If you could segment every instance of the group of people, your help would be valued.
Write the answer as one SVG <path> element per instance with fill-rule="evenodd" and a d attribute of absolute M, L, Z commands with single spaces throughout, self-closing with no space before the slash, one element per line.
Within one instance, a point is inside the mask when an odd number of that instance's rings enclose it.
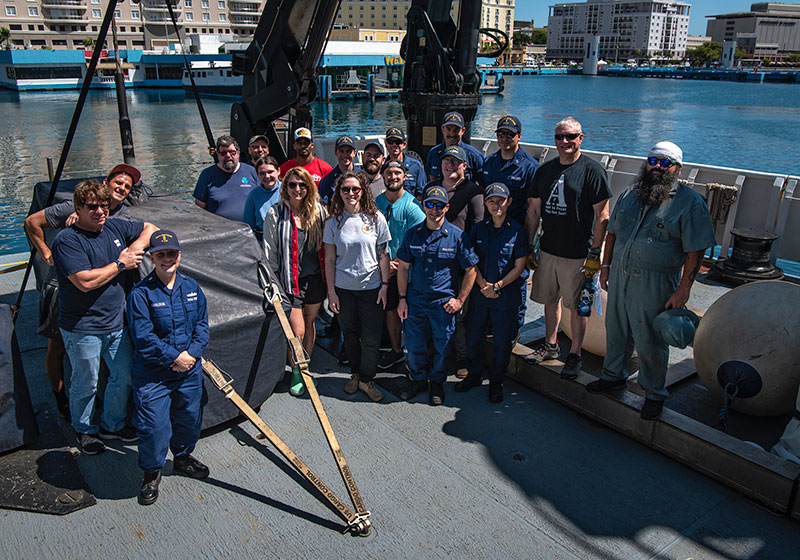
<path fill-rule="evenodd" d="M 580 151 L 584 135 L 580 122 L 568 117 L 555 125 L 554 139 L 558 157 L 541 164 L 521 148 L 521 120 L 510 114 L 499 119 L 495 132 L 499 149 L 487 157 L 462 140 L 467 127 L 461 113 L 448 112 L 441 123 L 444 142 L 430 149 L 425 165 L 405 152 L 405 132 L 389 126 L 383 141 L 371 141 L 363 148 L 361 168 L 355 167 L 356 143 L 348 134 L 335 139 L 335 167 L 316 157 L 310 129 L 294 130 L 294 158 L 280 165 L 269 153 L 269 140 L 262 134 L 249 139 L 249 163 L 243 162 L 236 139 L 221 135 L 212 150 L 218 162 L 202 171 L 193 194 L 197 205 L 220 216 L 249 224 L 264 250 L 266 261 L 292 304 L 288 322 L 310 356 L 315 342 L 315 320 L 325 300 L 341 326 L 344 355 L 352 372 L 343 389 L 350 394 L 360 391 L 376 403 L 385 397 L 374 381 L 377 370 L 390 368 L 406 359 L 410 377 L 397 396 L 406 400 L 426 391 L 431 406 L 445 403 L 444 381 L 451 372 L 459 379 L 453 390 L 467 392 L 488 379 L 488 400 L 501 403 L 510 356 L 525 315 L 529 274 L 533 275 L 530 299 L 544 305 L 546 340 L 525 358 L 534 364 L 561 357 L 557 337 L 562 305 L 569 311 L 572 339 L 560 376 L 569 380 L 578 376 L 587 318 L 578 312 L 580 292 L 594 275 L 609 293 L 606 320 L 608 346 L 601 378 L 585 386 L 590 393 L 620 389 L 626 384 L 626 364 L 635 345 L 641 358 L 638 381 L 647 393 L 641 418 L 656 419 L 664 406 L 668 347 L 653 327 L 654 318 L 665 309 L 684 308 L 705 250 L 715 242 L 707 205 L 700 195 L 677 180 L 684 161 L 680 148 L 669 141 L 654 144 L 641 171 L 609 214 L 611 192 L 605 169 Z M 105 450 L 103 440 L 139 441 L 139 463 L 144 472 L 140 502 L 154 503 L 168 449 L 172 451 L 175 471 L 202 479 L 209 469 L 191 455 L 199 435 L 204 401 L 200 356 L 208 343 L 208 316 L 203 292 L 195 281 L 178 272 L 182 252 L 175 233 L 126 217 L 122 203 L 141 176 L 136 168 L 122 164 L 114 168 L 103 183 L 85 181 L 76 188 L 73 200 L 30 215 L 24 226 L 39 254 L 54 267 L 58 294 L 58 329 L 50 328 L 47 369 L 60 411 L 70 416 L 82 450 L 89 455 Z M 94 404 L 101 358 L 110 370 L 99 425 L 95 419 Z M 155 270 L 135 286 L 125 272 L 137 268 L 148 248 Z M 58 366 L 65 351 L 73 365 L 68 399 Z M 293 367 L 289 393 L 299 397 L 305 390 L 301 374 Z M 44 227 L 63 228 L 50 248 L 45 244 Z M 124 423 L 131 390 L 135 406 L 133 428 Z M 484 341 L 492 334 L 494 355 L 485 368 Z M 381 341 L 384 331 L 392 348 L 381 356 Z"/>

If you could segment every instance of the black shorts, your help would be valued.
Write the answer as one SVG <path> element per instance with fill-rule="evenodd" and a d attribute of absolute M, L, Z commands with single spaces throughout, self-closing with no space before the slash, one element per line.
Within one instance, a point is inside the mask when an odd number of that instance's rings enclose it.
<path fill-rule="evenodd" d="M 289 294 L 293 308 L 302 309 L 304 305 L 308 304 L 310 305 L 322 303 L 327 295 L 325 284 L 322 277 L 322 272 L 303 277 L 298 280 L 299 288 L 299 295 Z"/>
<path fill-rule="evenodd" d="M 397 276 L 396 274 L 390 277 L 388 286 L 387 290 L 385 311 L 391 311 L 397 309 L 399 302 L 399 294 L 397 282 Z"/>

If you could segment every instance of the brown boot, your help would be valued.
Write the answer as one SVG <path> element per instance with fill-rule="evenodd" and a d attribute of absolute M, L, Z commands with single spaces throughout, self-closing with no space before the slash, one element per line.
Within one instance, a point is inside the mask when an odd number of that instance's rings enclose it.
<path fill-rule="evenodd" d="M 353 373 L 344 388 L 345 393 L 349 394 L 353 394 L 357 392 L 359 388 L 359 373 Z"/>
<path fill-rule="evenodd" d="M 358 382 L 358 389 L 365 393 L 373 402 L 380 402 L 384 397 L 383 393 L 380 390 L 375 384 L 372 380 L 368 382 Z"/>

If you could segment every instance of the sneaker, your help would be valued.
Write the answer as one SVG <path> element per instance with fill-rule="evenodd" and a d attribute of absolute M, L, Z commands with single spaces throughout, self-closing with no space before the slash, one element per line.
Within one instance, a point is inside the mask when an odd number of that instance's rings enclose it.
<path fill-rule="evenodd" d="M 490 402 L 495 403 L 499 403 L 503 401 L 503 388 L 502 383 L 490 381 L 489 386 L 489 398 Z"/>
<path fill-rule="evenodd" d="M 119 440 L 126 443 L 130 443 L 138 441 L 138 435 L 136 429 L 130 426 L 126 425 L 116 432 L 107 431 L 101 427 L 98 434 L 101 439 L 106 440 Z"/>
<path fill-rule="evenodd" d="M 577 378 L 582 364 L 582 359 L 579 354 L 569 353 L 565 361 L 565 364 L 560 373 L 560 377 L 563 379 L 572 380 Z"/>
<path fill-rule="evenodd" d="M 289 391 L 290 395 L 297 397 L 302 396 L 305 392 L 305 387 L 302 376 L 299 371 L 298 371 L 293 368 L 290 381 L 290 387 Z"/>
<path fill-rule="evenodd" d="M 558 343 L 552 344 L 544 342 L 531 353 L 525 356 L 524 359 L 530 364 L 538 364 L 542 362 L 560 358 L 560 353 Z"/>
<path fill-rule="evenodd" d="M 409 400 L 428 389 L 428 381 L 410 381 L 400 389 L 396 396 L 402 400 Z"/>
<path fill-rule="evenodd" d="M 456 383 L 454 387 L 454 391 L 461 393 L 466 392 L 473 388 L 482 385 L 482 378 L 478 375 L 467 375 L 463 380 Z"/>
<path fill-rule="evenodd" d="M 99 454 L 105 451 L 106 447 L 102 440 L 97 437 L 96 435 L 92 434 L 79 433 L 77 436 L 77 440 L 80 448 L 85 455 L 94 455 Z"/>
<path fill-rule="evenodd" d="M 379 360 L 378 368 L 382 370 L 387 370 L 393 366 L 403 362 L 405 358 L 405 354 L 401 351 L 390 350 Z"/>
<path fill-rule="evenodd" d="M 444 404 L 445 397 L 443 385 L 442 383 L 438 383 L 430 382 L 429 387 L 429 404 L 432 406 L 439 406 Z"/>
<path fill-rule="evenodd" d="M 158 487 L 161 480 L 161 474 L 160 470 L 155 472 L 145 472 L 143 478 L 142 484 L 139 497 L 140 504 L 145 505 L 152 505 L 158 499 Z"/>
<path fill-rule="evenodd" d="M 627 380 L 613 380 L 599 379 L 586 385 L 586 390 L 591 393 L 601 393 L 612 390 L 624 388 L 627 384 Z"/>
<path fill-rule="evenodd" d="M 652 421 L 658 418 L 661 414 L 663 409 L 664 401 L 646 398 L 643 406 L 641 410 L 640 417 L 645 420 Z"/>
<path fill-rule="evenodd" d="M 184 455 L 173 458 L 173 472 L 181 473 L 191 478 L 200 479 L 208 477 L 209 473 L 208 467 L 203 464 L 191 455 Z"/>
<path fill-rule="evenodd" d="M 359 373 L 353 373 L 350 378 L 346 384 L 344 388 L 345 393 L 350 394 L 354 394 L 358 391 L 359 387 Z"/>
<path fill-rule="evenodd" d="M 375 384 L 372 380 L 368 382 L 358 382 L 358 389 L 365 393 L 373 402 L 380 402 L 384 397 L 383 393 L 380 390 Z"/>

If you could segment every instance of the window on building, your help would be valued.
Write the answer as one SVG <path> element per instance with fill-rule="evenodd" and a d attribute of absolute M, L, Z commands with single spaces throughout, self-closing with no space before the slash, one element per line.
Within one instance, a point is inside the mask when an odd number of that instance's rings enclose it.
<path fill-rule="evenodd" d="M 210 14 L 208 13 L 202 13 L 202 20 L 205 21 L 210 21 Z"/>
<path fill-rule="evenodd" d="M 227 15 L 224 13 L 219 13 L 218 15 L 220 23 L 221 22 L 223 22 L 227 21 Z M 220 33 L 222 33 L 222 30 L 220 30 Z"/>
<path fill-rule="evenodd" d="M 28 12 L 29 16 L 38 16 L 39 14 L 39 12 L 38 7 L 28 7 Z"/>
<path fill-rule="evenodd" d="M 188 8 L 191 8 L 192 6 L 192 0 L 184 0 L 184 6 Z"/>
<path fill-rule="evenodd" d="M 27 26 L 29 31 L 34 31 L 35 29 L 35 25 L 29 25 Z"/>
<path fill-rule="evenodd" d="M 140 12 L 137 10 L 131 10 L 131 18 L 134 19 L 140 19 Z"/>
<path fill-rule="evenodd" d="M 99 9 L 92 9 L 92 17 L 95 18 L 101 18 L 101 10 Z"/>
<path fill-rule="evenodd" d="M 201 0 L 201 8 L 208 9 L 209 7 L 209 0 Z"/>
<path fill-rule="evenodd" d="M 97 32 L 98 30 L 97 26 L 93 26 L 91 27 L 93 32 Z"/>
<path fill-rule="evenodd" d="M 125 26 L 121 26 L 120 28 L 120 32 L 124 33 L 126 30 Z"/>
<path fill-rule="evenodd" d="M 121 18 L 121 13 L 118 9 L 114 11 L 114 17 L 117 18 Z"/>
<path fill-rule="evenodd" d="M 218 9 L 225 9 L 225 0 L 218 0 Z"/>
<path fill-rule="evenodd" d="M 9 27 L 11 31 L 21 31 L 22 29 L 22 25 L 20 24 L 10 24 Z"/>
<path fill-rule="evenodd" d="M 44 25 L 38 25 L 37 27 L 39 31 L 44 31 Z"/>
<path fill-rule="evenodd" d="M 6 15 L 9 16 L 16 16 L 17 12 L 16 11 L 16 7 L 14 6 L 6 6 Z"/>
<path fill-rule="evenodd" d="M 194 19 L 194 14 L 191 12 L 187 12 L 186 11 L 185 16 L 186 21 L 193 21 Z"/>

